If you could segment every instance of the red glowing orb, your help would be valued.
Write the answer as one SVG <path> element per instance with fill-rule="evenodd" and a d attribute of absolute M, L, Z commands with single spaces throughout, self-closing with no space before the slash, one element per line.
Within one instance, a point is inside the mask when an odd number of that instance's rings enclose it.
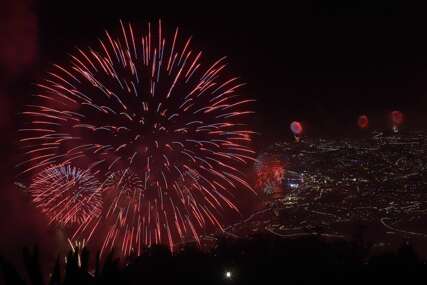
<path fill-rule="evenodd" d="M 290 124 L 290 128 L 293 134 L 296 135 L 301 135 L 303 131 L 303 128 L 300 122 L 294 121 Z"/>
<path fill-rule="evenodd" d="M 369 123 L 368 117 L 366 115 L 362 115 L 358 117 L 357 123 L 359 127 L 360 128 L 364 129 L 368 127 Z"/>
<path fill-rule="evenodd" d="M 403 122 L 404 117 L 403 116 L 402 112 L 398 111 L 392 111 L 391 114 L 391 119 L 393 124 L 397 126 L 401 125 Z"/>

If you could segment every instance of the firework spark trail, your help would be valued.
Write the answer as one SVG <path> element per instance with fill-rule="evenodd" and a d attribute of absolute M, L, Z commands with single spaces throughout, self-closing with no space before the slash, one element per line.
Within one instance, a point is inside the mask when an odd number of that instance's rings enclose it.
<path fill-rule="evenodd" d="M 137 34 L 130 24 L 120 22 L 121 36 L 113 37 L 106 30 L 106 38 L 99 41 L 99 49 L 78 50 L 71 58 L 71 64 L 67 67 L 55 65 L 45 81 L 38 84 L 37 105 L 29 105 L 23 113 L 29 123 L 19 132 L 23 134 L 20 140 L 26 151 L 26 158 L 19 166 L 22 174 L 40 171 L 52 164 L 73 165 L 96 174 L 102 180 L 103 212 L 97 219 L 85 218 L 85 223 L 75 230 L 73 237 L 81 236 L 92 237 L 101 225 L 109 224 L 102 248 L 106 249 L 118 245 L 125 254 L 154 243 L 167 243 L 172 249 L 177 240 L 183 241 L 190 236 L 198 240 L 198 234 L 211 226 L 222 229 L 223 214 L 226 209 L 239 210 L 235 201 L 240 188 L 253 191 L 241 171 L 254 160 L 254 152 L 251 148 L 252 131 L 247 122 L 253 112 L 248 108 L 253 100 L 243 98 L 237 91 L 244 85 L 237 77 L 227 78 L 225 57 L 205 67 L 201 53 L 191 49 L 191 37 L 181 43 L 179 28 L 175 30 L 172 40 L 168 40 L 159 20 L 156 32 L 150 23 L 146 34 Z M 44 196 L 36 199 L 43 203 Z"/>

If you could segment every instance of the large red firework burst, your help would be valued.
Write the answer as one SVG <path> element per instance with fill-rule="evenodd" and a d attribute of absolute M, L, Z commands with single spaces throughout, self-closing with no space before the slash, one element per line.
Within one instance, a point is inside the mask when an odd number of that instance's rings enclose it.
<path fill-rule="evenodd" d="M 244 178 L 242 171 L 253 159 L 254 152 L 251 148 L 252 130 L 247 126 L 252 113 L 248 106 L 254 100 L 242 98 L 238 91 L 243 84 L 238 78 L 225 75 L 225 57 L 209 65 L 204 62 L 202 54 L 191 49 L 191 37 L 181 42 L 178 27 L 168 40 L 160 22 L 155 28 L 148 24 L 147 33 L 138 34 L 131 25 L 121 23 L 121 34 L 114 38 L 108 32 L 97 48 L 80 49 L 73 55 L 69 66 L 54 65 L 47 78 L 38 85 L 37 103 L 29 106 L 23 113 L 29 125 L 21 130 L 25 135 L 20 140 L 26 149 L 27 156 L 22 173 L 38 172 L 51 164 L 71 164 L 95 173 L 101 179 L 104 202 L 103 214 L 98 218 L 90 218 L 75 230 L 73 237 L 84 236 L 90 239 L 100 224 L 109 225 L 102 248 L 112 247 L 119 243 L 124 254 L 155 243 L 166 243 L 172 248 L 176 243 L 192 238 L 198 240 L 200 233 L 213 227 L 220 228 L 224 218 L 223 213 L 228 209 L 237 210 L 236 199 L 240 189 L 252 190 Z"/>

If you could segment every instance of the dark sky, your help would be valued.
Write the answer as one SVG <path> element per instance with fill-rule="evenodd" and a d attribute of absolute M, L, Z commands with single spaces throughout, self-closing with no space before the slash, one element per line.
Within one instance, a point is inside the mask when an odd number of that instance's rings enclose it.
<path fill-rule="evenodd" d="M 303 120 L 315 134 L 317 128 L 326 131 L 354 127 L 356 117 L 361 113 L 377 116 L 378 126 L 385 122 L 387 112 L 393 109 L 399 109 L 409 114 L 422 112 L 427 103 L 424 94 L 426 90 L 425 82 L 427 57 L 426 24 L 415 21 L 408 12 L 408 7 L 392 6 L 355 5 L 347 7 L 321 7 L 309 2 L 299 5 L 278 7 L 256 4 L 246 7 L 247 11 L 240 10 L 236 7 L 213 7 L 213 11 L 230 12 L 227 16 L 180 12 L 181 7 L 177 7 L 175 13 L 170 12 L 176 7 L 153 7 L 141 5 L 115 4 L 84 9 L 75 4 L 64 14 L 64 8 L 47 5 L 39 5 L 40 65 L 42 69 L 50 62 L 65 61 L 64 53 L 73 50 L 73 46 L 87 46 L 106 29 L 113 30 L 117 28 L 119 19 L 128 20 L 142 26 L 149 20 L 155 21 L 160 17 L 171 30 L 178 24 L 187 33 L 194 36 L 194 45 L 204 50 L 206 55 L 214 59 L 227 55 L 233 71 L 249 84 L 244 91 L 257 99 L 257 111 L 258 131 L 270 136 L 286 132 L 291 119 Z M 158 16 L 155 12 L 163 11 L 170 15 Z M 145 16 L 145 10 L 152 13 L 156 16 Z"/>
<path fill-rule="evenodd" d="M 249 84 L 243 90 L 256 99 L 256 130 L 263 134 L 262 138 L 270 142 L 275 137 L 287 134 L 290 121 L 296 119 L 304 122 L 309 134 L 337 132 L 354 128 L 357 115 L 367 112 L 373 125 L 386 126 L 387 112 L 396 109 L 402 110 L 408 117 L 407 124 L 421 125 L 425 119 L 427 81 L 427 23 L 422 22 L 424 8 L 393 5 L 354 4 L 347 7 L 319 6 L 314 1 L 296 5 L 272 6 L 260 1 L 242 6 L 207 1 L 171 7 L 165 3 L 150 6 L 147 1 L 116 1 L 112 4 L 101 4 L 89 7 L 87 3 L 75 1 L 54 1 L 2 0 L 0 18 L 0 126 L 2 130 L 1 164 L 3 192 L 0 196 L 0 251 L 33 241 L 38 242 L 45 234 L 46 228 L 38 223 L 25 198 L 12 187 L 16 149 L 15 137 L 18 112 L 33 90 L 32 84 L 42 77 L 50 63 L 67 63 L 67 52 L 73 52 L 76 46 L 85 47 L 96 41 L 105 29 L 114 30 L 119 27 L 119 19 L 143 26 L 148 20 L 155 21 L 160 17 L 170 30 L 179 25 L 185 33 L 194 35 L 194 46 L 204 50 L 206 55 L 213 59 L 228 55 L 231 70 Z M 141 2 L 140 6 L 126 2 Z"/>
<path fill-rule="evenodd" d="M 290 120 L 296 119 L 304 121 L 313 133 L 346 129 L 354 126 L 357 115 L 365 113 L 376 117 L 371 122 L 380 125 L 386 121 L 388 111 L 396 108 L 409 114 L 423 112 L 427 102 L 424 95 L 426 88 L 424 81 L 427 58 L 426 23 L 416 22 L 409 12 L 417 11 L 416 6 L 411 9 L 397 5 L 380 6 L 354 4 L 347 7 L 329 6 L 322 7 L 310 2 L 293 6 L 288 4 L 283 7 L 253 4 L 247 7 L 225 6 L 217 2 L 218 8 L 211 2 L 212 12 L 229 12 L 225 17 L 217 14 L 205 15 L 196 10 L 183 12 L 184 7 L 143 4 L 128 4 L 135 1 L 122 1 L 118 3 L 88 6 L 73 1 L 73 5 L 52 4 L 52 0 L 33 4 L 38 23 L 37 38 L 38 53 L 31 74 L 24 78 L 24 85 L 39 78 L 50 63 L 67 61 L 66 52 L 73 52 L 75 47 L 84 47 L 94 43 L 97 37 L 102 36 L 104 29 L 112 30 L 117 29 L 119 19 L 132 22 L 145 28 L 146 21 L 156 21 L 159 17 L 171 31 L 177 24 L 187 33 L 194 36 L 194 46 L 204 50 L 206 55 L 213 59 L 228 55 L 231 70 L 249 84 L 244 92 L 257 99 L 257 113 L 258 131 L 270 137 L 287 132 Z"/>

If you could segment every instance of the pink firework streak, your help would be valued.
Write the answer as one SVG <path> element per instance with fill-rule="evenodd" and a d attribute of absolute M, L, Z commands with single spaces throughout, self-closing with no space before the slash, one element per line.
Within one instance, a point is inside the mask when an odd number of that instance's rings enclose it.
<path fill-rule="evenodd" d="M 115 247 L 121 248 L 124 255 L 134 251 L 139 253 L 141 247 L 159 243 L 166 244 L 172 249 L 177 244 L 190 239 L 199 241 L 200 234 L 212 229 L 221 229 L 227 210 L 238 211 L 237 201 L 242 191 L 254 192 L 242 172 L 255 160 L 251 141 L 254 133 L 248 125 L 253 113 L 249 107 L 254 100 L 243 98 L 238 92 L 243 85 L 237 77 L 227 76 L 225 58 L 220 59 L 209 65 L 205 64 L 201 53 L 191 49 L 191 37 L 182 42 L 178 27 L 167 40 L 160 21 L 155 29 L 149 24 L 146 34 L 137 34 L 130 24 L 121 24 L 121 36 L 113 37 L 108 32 L 97 48 L 80 49 L 73 55 L 69 66 L 55 65 L 45 80 L 38 85 L 37 103 L 29 106 L 23 113 L 29 124 L 19 131 L 25 134 L 20 140 L 26 150 L 27 158 L 22 163 L 22 174 L 40 171 L 52 164 L 69 164 L 86 169 L 99 177 L 102 182 L 103 210 L 99 217 L 90 217 L 75 230 L 71 237 L 90 238 L 103 231 L 98 228 L 107 226 L 104 235 L 103 250 Z"/>

